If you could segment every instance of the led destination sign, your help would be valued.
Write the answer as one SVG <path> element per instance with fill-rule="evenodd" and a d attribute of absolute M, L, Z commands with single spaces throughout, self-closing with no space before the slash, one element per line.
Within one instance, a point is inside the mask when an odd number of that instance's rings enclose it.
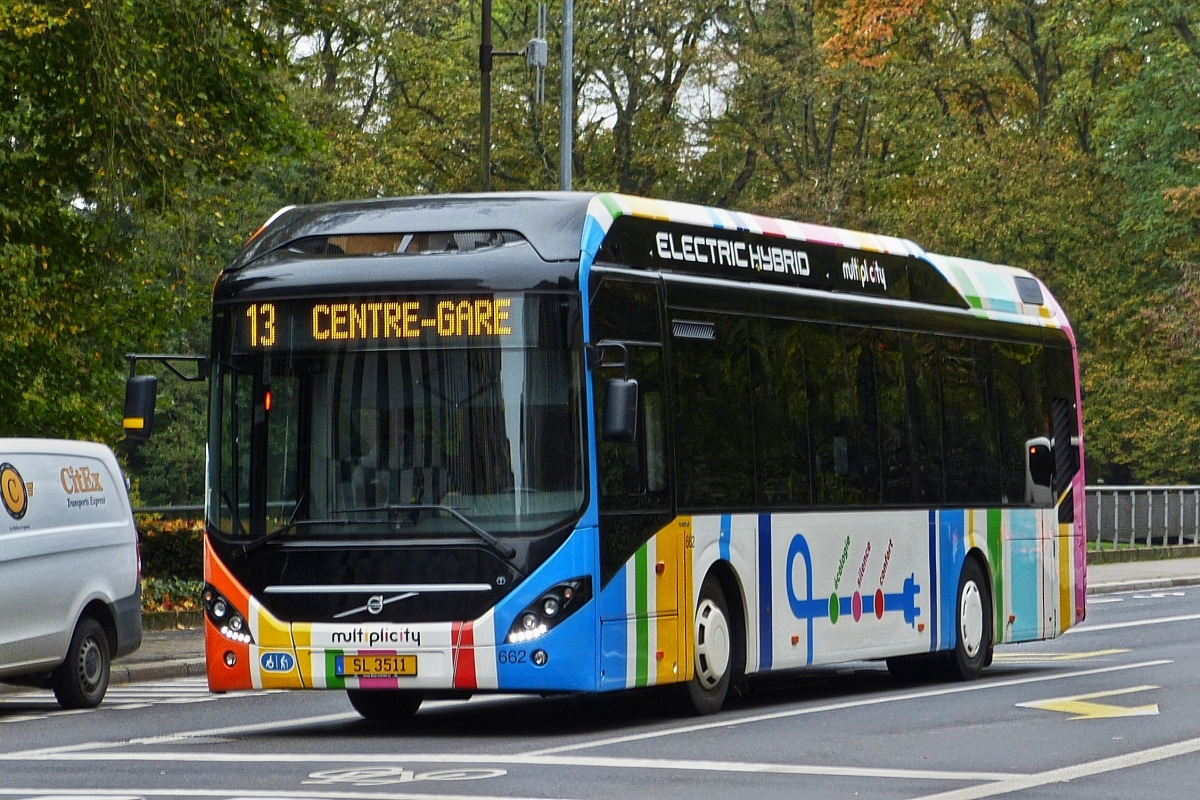
<path fill-rule="evenodd" d="M 438 345 L 479 343 L 496 344 L 512 339 L 522 342 L 522 298 L 497 296 L 473 297 L 340 298 L 254 303 L 240 307 L 233 315 L 235 349 L 245 352 L 281 347 L 311 349 L 338 347 L 367 348 L 375 347 L 392 348 L 419 344 Z"/>

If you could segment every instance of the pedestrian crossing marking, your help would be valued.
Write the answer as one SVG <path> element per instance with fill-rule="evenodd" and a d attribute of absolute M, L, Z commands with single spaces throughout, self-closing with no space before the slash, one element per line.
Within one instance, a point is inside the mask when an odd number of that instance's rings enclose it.
<path fill-rule="evenodd" d="M 1032 664 L 1077 661 L 1121 654 L 1129 652 L 1129 649 L 1106 649 L 1094 651 L 1055 653 L 1026 652 L 1008 653 L 996 652 L 993 657 L 994 663 L 1015 664 Z"/>
<path fill-rule="evenodd" d="M 59 708 L 52 692 L 45 690 L 29 690 L 0 697 L 0 724 L 20 722 L 85 713 L 101 710 L 133 710 L 159 705 L 172 705 L 191 704 L 249 695 L 275 693 L 282 690 L 232 692 L 216 695 L 209 691 L 206 677 L 189 677 L 135 684 L 111 685 L 98 709 L 63 710 Z"/>

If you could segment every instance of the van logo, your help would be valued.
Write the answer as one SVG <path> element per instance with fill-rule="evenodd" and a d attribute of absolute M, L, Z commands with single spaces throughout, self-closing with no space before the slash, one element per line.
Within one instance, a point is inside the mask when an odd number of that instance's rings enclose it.
<path fill-rule="evenodd" d="M 18 520 L 23 518 L 27 510 L 28 504 L 29 488 L 23 481 L 15 466 L 9 463 L 2 463 L 0 467 L 0 492 L 6 510 L 11 517 Z"/>
<path fill-rule="evenodd" d="M 265 652 L 261 654 L 260 663 L 263 671 L 277 673 L 282 673 L 291 672 L 296 664 L 294 658 L 290 653 L 284 652 Z"/>
<path fill-rule="evenodd" d="M 382 595 L 373 595 L 368 600 L 366 610 L 373 615 L 377 615 L 382 612 L 384 605 L 384 599 Z"/>
<path fill-rule="evenodd" d="M 66 467 L 60 471 L 60 480 L 64 489 L 67 494 L 103 492 L 103 487 L 100 482 L 100 474 L 92 471 L 87 467 L 74 468 Z"/>

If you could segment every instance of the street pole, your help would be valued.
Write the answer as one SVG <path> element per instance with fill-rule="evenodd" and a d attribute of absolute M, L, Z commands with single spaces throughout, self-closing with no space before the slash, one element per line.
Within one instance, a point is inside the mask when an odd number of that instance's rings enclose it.
<path fill-rule="evenodd" d="M 573 114 L 573 0 L 564 0 L 563 15 L 562 56 L 561 102 L 560 143 L 560 191 L 570 191 L 572 187 Z"/>
<path fill-rule="evenodd" d="M 479 64 L 481 75 L 481 117 L 482 131 L 481 154 L 482 192 L 491 192 L 490 145 L 491 111 L 491 75 L 493 59 L 493 52 L 491 31 L 492 15 L 492 0 L 482 0 L 482 32 L 479 53 Z"/>

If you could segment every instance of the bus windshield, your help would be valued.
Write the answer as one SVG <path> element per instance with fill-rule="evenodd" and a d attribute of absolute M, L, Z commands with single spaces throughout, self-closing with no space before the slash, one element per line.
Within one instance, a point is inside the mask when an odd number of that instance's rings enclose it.
<path fill-rule="evenodd" d="M 218 357 L 213 366 L 208 511 L 223 536 L 250 541 L 273 535 L 308 537 L 415 536 L 419 538 L 535 534 L 565 523 L 582 509 L 586 486 L 581 352 L 577 299 L 562 295 L 499 295 L 338 298 L 235 304 L 216 311 Z"/>

